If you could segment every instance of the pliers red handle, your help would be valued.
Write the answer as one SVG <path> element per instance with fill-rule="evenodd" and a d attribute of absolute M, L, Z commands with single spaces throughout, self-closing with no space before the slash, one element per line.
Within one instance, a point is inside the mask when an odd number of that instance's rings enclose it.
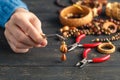
<path fill-rule="evenodd" d="M 95 58 L 88 60 L 87 61 L 88 55 L 88 54 L 91 50 L 91 48 L 86 48 L 88 49 L 85 49 L 82 56 L 83 58 L 83 60 L 78 62 L 76 65 L 76 66 L 80 66 L 81 69 L 86 63 L 92 63 L 90 62 L 97 63 L 103 62 L 109 59 L 110 58 L 110 54 L 102 57 Z"/>
<path fill-rule="evenodd" d="M 93 48 L 101 44 L 101 42 L 92 43 L 84 44 L 80 44 L 80 41 L 87 36 L 85 34 L 81 34 L 83 35 L 79 35 L 76 39 L 76 42 L 68 47 L 69 48 L 68 51 L 74 50 L 76 47 L 80 47 L 89 48 Z"/>

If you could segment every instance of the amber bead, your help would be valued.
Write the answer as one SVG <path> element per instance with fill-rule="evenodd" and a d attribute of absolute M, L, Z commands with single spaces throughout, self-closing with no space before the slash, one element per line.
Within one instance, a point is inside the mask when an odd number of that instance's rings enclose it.
<path fill-rule="evenodd" d="M 101 31 L 98 31 L 97 34 L 100 35 L 102 34 Z"/>
<path fill-rule="evenodd" d="M 112 37 L 113 41 L 115 38 L 113 35 Z"/>
<path fill-rule="evenodd" d="M 120 25 L 120 22 L 118 21 L 117 20 L 117 25 Z"/>
<path fill-rule="evenodd" d="M 115 20 L 111 18 L 109 21 L 113 22 Z"/>
<path fill-rule="evenodd" d="M 105 21 L 102 19 L 100 19 L 100 22 L 103 23 Z"/>
<path fill-rule="evenodd" d="M 76 36 L 80 35 L 80 32 L 75 32 L 74 36 Z"/>
<path fill-rule="evenodd" d="M 75 30 L 77 28 L 75 27 L 70 27 L 70 30 Z"/>
<path fill-rule="evenodd" d="M 89 27 L 92 26 L 92 23 L 89 23 L 88 25 Z"/>
<path fill-rule="evenodd" d="M 62 54 L 61 57 L 61 61 L 66 61 L 67 59 L 66 54 Z"/>
<path fill-rule="evenodd" d="M 63 32 L 63 37 L 67 38 L 69 33 L 67 32 Z"/>
<path fill-rule="evenodd" d="M 60 30 L 61 34 L 63 31 L 63 29 L 61 27 Z"/>
<path fill-rule="evenodd" d="M 97 37 L 95 41 L 99 42 L 101 40 L 98 38 Z"/>
<path fill-rule="evenodd" d="M 63 31 L 69 31 L 70 27 L 69 29 L 69 26 L 65 26 L 61 29 L 63 29 Z"/>
<path fill-rule="evenodd" d="M 68 51 L 67 45 L 66 45 L 65 41 L 62 41 L 62 43 L 60 47 L 60 51 L 63 53 L 67 53 Z"/>

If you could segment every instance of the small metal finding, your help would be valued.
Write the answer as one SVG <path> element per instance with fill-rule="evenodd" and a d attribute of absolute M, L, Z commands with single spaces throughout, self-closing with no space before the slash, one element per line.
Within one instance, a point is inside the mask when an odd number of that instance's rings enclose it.
<path fill-rule="evenodd" d="M 58 34 L 49 34 L 47 35 L 42 35 L 43 38 L 54 37 L 55 36 L 61 39 L 61 40 L 65 40 L 66 39 L 62 36 Z"/>

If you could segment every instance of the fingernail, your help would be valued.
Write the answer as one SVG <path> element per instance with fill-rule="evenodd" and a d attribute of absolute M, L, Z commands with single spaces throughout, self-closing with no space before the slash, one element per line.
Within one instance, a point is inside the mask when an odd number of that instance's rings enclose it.
<path fill-rule="evenodd" d="M 41 42 L 41 46 L 45 47 L 47 45 L 47 41 L 43 41 L 45 42 Z"/>
<path fill-rule="evenodd" d="M 44 46 L 45 44 L 45 42 L 41 42 L 41 45 Z"/>

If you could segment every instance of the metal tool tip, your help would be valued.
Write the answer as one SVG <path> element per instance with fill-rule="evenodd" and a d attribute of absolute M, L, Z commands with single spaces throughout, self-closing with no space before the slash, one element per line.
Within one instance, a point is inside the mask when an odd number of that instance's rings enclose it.
<path fill-rule="evenodd" d="M 67 39 L 62 36 L 58 34 L 55 35 L 58 37 L 62 40 L 66 40 Z"/>
<path fill-rule="evenodd" d="M 79 61 L 76 65 L 77 67 L 80 66 L 80 62 Z"/>

